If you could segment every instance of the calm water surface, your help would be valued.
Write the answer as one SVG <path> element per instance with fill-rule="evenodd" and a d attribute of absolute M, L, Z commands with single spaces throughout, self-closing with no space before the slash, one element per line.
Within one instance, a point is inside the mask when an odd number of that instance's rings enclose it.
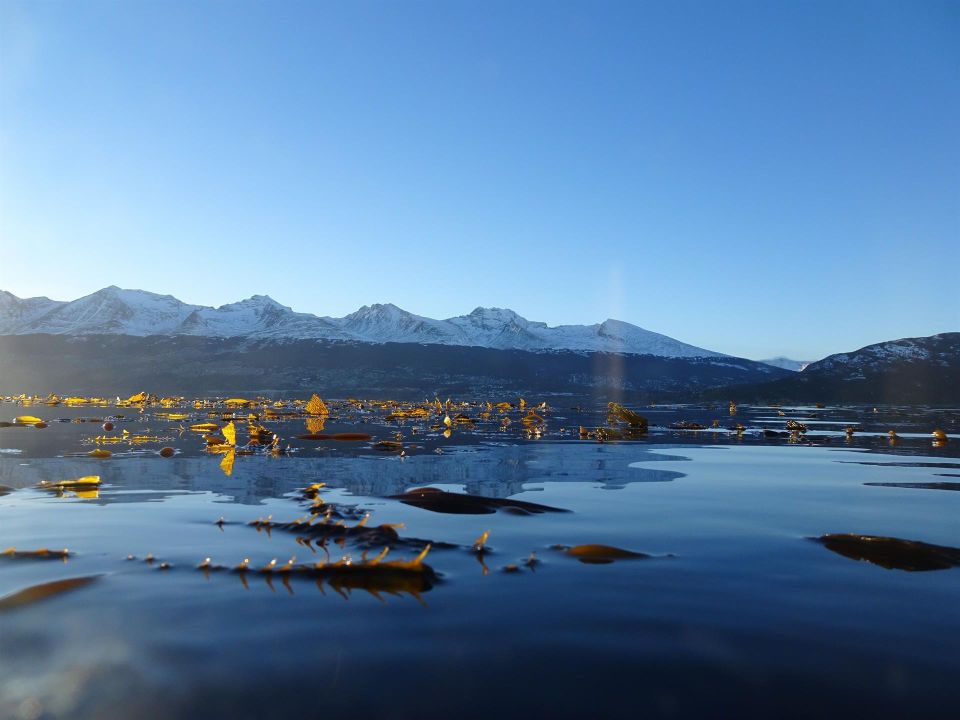
<path fill-rule="evenodd" d="M 0 428 L 0 544 L 1 549 L 70 548 L 68 560 L 0 557 L 0 718 L 148 718 L 318 716 L 336 712 L 391 718 L 515 716 L 525 714 L 541 717 L 954 716 L 960 700 L 960 567 L 916 573 L 850 559 L 811 539 L 827 533 L 858 533 L 960 547 L 960 451 L 955 412 L 859 408 L 791 409 L 785 418 L 770 408 L 742 408 L 736 419 L 749 428 L 741 439 L 726 431 L 691 433 L 671 431 L 670 422 L 721 417 L 715 408 L 681 406 L 644 411 L 657 426 L 640 442 L 576 440 L 580 414 L 555 412 L 540 439 L 480 426 L 444 439 L 439 432 L 402 426 L 407 457 L 356 446 L 295 442 L 292 455 L 238 457 L 229 476 L 193 436 L 147 415 L 116 420 L 118 428 L 159 434 L 157 444 L 110 446 L 117 454 L 105 461 L 71 455 L 89 450 L 98 424 L 52 422 L 47 429 Z M 324 481 L 323 501 L 371 515 L 369 524 L 404 523 L 401 535 L 435 542 L 425 561 L 439 574 L 433 586 L 419 593 L 339 589 L 310 579 L 196 570 L 206 556 L 229 567 L 248 557 L 253 565 L 362 555 L 351 542 L 319 548 L 297 543 L 296 534 L 247 525 L 258 518 L 292 521 L 310 508 L 297 490 Z M 408 505 L 387 497 L 421 486 L 550 505 L 570 513 L 443 514 Z M 585 564 L 554 547 L 598 542 L 651 556 L 603 564 Z M 96 578 L 84 587 L 12 607 L 2 600 L 37 584 L 77 577 Z M 60 496 L 34 487 L 38 482 L 98 474 L 104 483 L 96 497 Z M 808 422 L 808 441 L 763 437 L 762 428 L 779 428 L 792 416 Z M 0 414 L 81 417 L 92 412 L 6 406 Z M 365 427 L 377 439 L 392 437 L 396 425 L 366 416 Z M 936 421 L 953 433 L 946 445 L 934 448 L 928 434 Z M 414 543 L 393 548 L 390 558 L 411 558 L 420 547 Z M 470 546 L 488 530 L 487 552 L 478 557 Z M 163 443 L 179 449 L 169 460 L 154 453 Z M 940 483 L 939 489 L 866 484 Z M 897 426 L 902 439 L 891 446 L 884 433 Z M 848 444 L 842 429 L 853 422 L 859 431 Z"/>

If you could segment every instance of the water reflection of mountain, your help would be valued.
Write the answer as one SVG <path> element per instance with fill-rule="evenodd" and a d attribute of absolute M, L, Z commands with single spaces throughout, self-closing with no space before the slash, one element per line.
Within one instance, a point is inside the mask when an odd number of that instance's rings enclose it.
<path fill-rule="evenodd" d="M 463 486 L 467 493 L 506 498 L 524 491 L 529 485 L 547 482 L 591 482 L 613 490 L 634 482 L 666 482 L 682 477 L 681 473 L 628 465 L 640 461 L 651 463 L 681 459 L 633 446 L 568 443 L 531 443 L 514 445 L 462 447 L 442 455 L 424 454 L 402 459 L 396 456 L 270 457 L 239 457 L 230 477 L 220 471 L 217 457 L 179 457 L 165 460 L 157 457 L 127 458 L 110 462 L 98 462 L 83 458 L 34 459 L 25 464 L 15 459 L 0 459 L 0 484 L 18 488 L 33 486 L 41 480 L 58 480 L 99 473 L 104 484 L 99 503 L 153 501 L 187 491 L 209 491 L 239 504 L 260 504 L 264 499 L 281 497 L 313 482 L 325 482 L 330 487 L 344 489 L 357 496 L 378 497 L 401 493 L 412 487 L 437 484 Z"/>

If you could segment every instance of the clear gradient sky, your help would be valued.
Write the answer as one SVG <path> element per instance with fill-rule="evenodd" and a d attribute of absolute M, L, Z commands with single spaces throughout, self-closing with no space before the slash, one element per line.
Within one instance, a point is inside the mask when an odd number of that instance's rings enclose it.
<path fill-rule="evenodd" d="M 505 307 L 552 325 L 622 319 L 702 347 L 754 358 L 782 354 L 806 360 L 892 338 L 960 330 L 960 3 L 951 1 L 703 2 L 308 2 L 0 1 L 0 290 L 71 300 L 110 284 L 172 294 L 187 302 L 216 306 L 261 292 L 299 311 L 339 316 L 371 302 L 390 302 L 431 318 L 464 314 L 479 305 Z"/>

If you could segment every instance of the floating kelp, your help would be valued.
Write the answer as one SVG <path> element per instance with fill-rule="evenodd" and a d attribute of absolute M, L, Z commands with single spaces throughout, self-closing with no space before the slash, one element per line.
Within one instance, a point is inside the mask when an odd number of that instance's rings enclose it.
<path fill-rule="evenodd" d="M 547 512 L 568 512 L 567 510 L 539 504 L 506 498 L 497 498 L 446 492 L 435 488 L 428 487 L 410 490 L 405 493 L 388 497 L 409 505 L 434 512 L 450 514 L 491 514 L 499 510 L 511 509 L 522 514 L 537 514 Z"/>
<path fill-rule="evenodd" d="M 960 548 L 935 545 L 917 541 L 889 537 L 852 534 L 828 534 L 813 539 L 834 552 L 854 560 L 861 560 L 889 569 L 896 569 L 908 571 L 927 571 L 948 569 L 952 567 L 960 566 Z"/>
<path fill-rule="evenodd" d="M 4 559 L 9 560 L 30 559 L 37 560 L 61 560 L 65 561 L 72 555 L 67 548 L 60 550 L 51 550 L 47 548 L 43 548 L 35 550 L 18 550 L 14 547 L 10 547 L 0 552 L 0 560 Z"/>
<path fill-rule="evenodd" d="M 579 435 L 581 439 L 586 439 L 593 438 L 601 443 L 618 440 L 628 440 L 641 439 L 647 432 L 646 428 L 637 428 L 631 427 L 623 428 L 601 427 L 590 429 L 581 426 L 579 430 Z"/>
<path fill-rule="evenodd" d="M 101 576 L 87 576 L 49 582 L 32 586 L 0 598 L 0 612 L 15 609 L 19 607 L 31 604 L 75 590 L 88 586 L 97 580 Z"/>
<path fill-rule="evenodd" d="M 89 490 L 98 488 L 101 484 L 101 478 L 97 475 L 91 475 L 73 479 L 54 481 L 40 481 L 36 487 L 46 490 Z"/>
<path fill-rule="evenodd" d="M 382 440 L 376 443 L 373 447 L 375 450 L 387 452 L 401 452 L 403 449 L 403 443 L 399 441 Z"/>
<path fill-rule="evenodd" d="M 584 564 L 610 564 L 617 560 L 648 559 L 650 555 L 601 544 L 585 544 L 570 547 L 559 545 L 553 547 L 571 557 L 575 558 Z"/>
<path fill-rule="evenodd" d="M 648 420 L 644 417 L 635 412 L 630 410 L 619 404 L 611 401 L 608 405 L 608 417 L 619 421 L 625 423 L 633 429 L 642 432 L 646 432 L 648 428 Z"/>
<path fill-rule="evenodd" d="M 318 395 L 314 394 L 304 407 L 304 411 L 308 414 L 314 416 L 325 417 L 329 415 L 329 409 L 322 399 Z"/>
<path fill-rule="evenodd" d="M 217 424 L 207 422 L 209 423 L 199 423 L 193 424 L 189 426 L 189 430 L 196 432 L 210 433 L 219 430 L 221 426 Z"/>
<path fill-rule="evenodd" d="M 275 560 L 262 567 L 253 567 L 247 559 L 232 568 L 212 563 L 209 557 L 198 565 L 198 569 L 206 573 L 221 572 L 231 572 L 245 577 L 249 575 L 260 575 L 268 579 L 306 578 L 325 583 L 346 599 L 351 590 L 362 589 L 378 597 L 377 593 L 382 592 L 393 594 L 407 593 L 419 599 L 419 594 L 431 590 L 437 581 L 437 573 L 423 561 L 432 547 L 428 544 L 412 560 L 384 561 L 390 549 L 386 547 L 374 558 L 368 560 L 365 552 L 358 562 L 347 556 L 338 560 L 304 564 L 297 564 L 294 557 L 282 565 Z"/>
<path fill-rule="evenodd" d="M 354 432 L 345 432 L 341 433 L 328 434 L 316 433 L 308 433 L 303 435 L 297 436 L 298 439 L 319 441 L 324 440 L 341 441 L 348 442 L 367 441 L 372 440 L 372 436 L 368 433 Z"/>
<path fill-rule="evenodd" d="M 360 548 L 387 547 L 422 547 L 426 544 L 447 549 L 458 547 L 450 543 L 436 543 L 418 538 L 402 538 L 397 531 L 404 528 L 404 524 L 382 524 L 374 526 L 367 526 L 369 515 L 365 515 L 356 525 L 347 526 L 345 519 L 334 520 L 333 508 L 328 508 L 324 514 L 306 516 L 290 522 L 274 522 L 271 517 L 254 520 L 247 524 L 261 531 L 269 533 L 274 530 L 294 533 L 300 538 L 322 543 L 329 541 L 341 543 L 349 541 Z"/>
<path fill-rule="evenodd" d="M 12 487 L 4 485 L 0 485 L 0 497 L 11 493 L 15 491 L 16 489 Z"/>

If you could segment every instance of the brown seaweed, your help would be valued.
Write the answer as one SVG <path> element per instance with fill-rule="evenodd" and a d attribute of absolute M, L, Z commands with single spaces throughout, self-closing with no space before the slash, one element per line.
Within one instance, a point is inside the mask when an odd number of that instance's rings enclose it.
<path fill-rule="evenodd" d="M 650 555 L 601 544 L 584 544 L 571 547 L 559 545 L 554 547 L 559 550 L 585 564 L 610 564 L 617 560 L 640 559 L 649 559 Z"/>
<path fill-rule="evenodd" d="M 31 604 L 84 587 L 96 581 L 101 576 L 95 575 L 54 581 L 35 585 L 13 593 L 0 598 L 0 612 L 11 610 L 22 606 Z"/>
<path fill-rule="evenodd" d="M 636 431 L 646 432 L 648 427 L 648 419 L 634 412 L 615 402 L 610 402 L 608 405 L 608 417 L 617 420 L 626 424 Z"/>
<path fill-rule="evenodd" d="M 65 548 L 61 550 L 51 550 L 47 548 L 42 548 L 35 550 L 18 550 L 14 547 L 10 547 L 0 552 L 0 560 L 7 559 L 13 560 L 18 559 L 30 559 L 45 560 L 54 559 L 66 561 L 72 554 L 69 550 Z"/>
<path fill-rule="evenodd" d="M 428 487 L 410 490 L 403 494 L 388 496 L 405 504 L 434 512 L 449 514 L 494 514 L 498 509 L 519 514 L 536 514 L 548 512 L 569 512 L 568 510 L 519 500 L 447 492 L 434 488 Z"/>
<path fill-rule="evenodd" d="M 960 548 L 935 545 L 917 541 L 889 537 L 852 534 L 827 534 L 814 539 L 832 551 L 854 560 L 861 560 L 889 569 L 896 569 L 908 571 L 925 571 L 942 570 L 960 566 Z"/>
<path fill-rule="evenodd" d="M 379 592 L 394 594 L 407 593 L 419 599 L 420 593 L 428 591 L 439 581 L 436 572 L 423 561 L 432 547 L 428 544 L 412 560 L 385 561 L 390 548 L 386 547 L 375 557 L 368 560 L 365 552 L 359 561 L 354 561 L 348 556 L 336 561 L 297 564 L 294 557 L 282 565 L 275 560 L 260 568 L 252 567 L 247 559 L 232 568 L 213 564 L 208 557 L 197 568 L 208 574 L 214 572 L 229 572 L 240 575 L 242 579 L 251 574 L 263 576 L 269 584 L 272 578 L 279 578 L 286 584 L 289 578 L 308 578 L 316 581 L 321 590 L 324 582 L 346 599 L 350 590 L 362 589 L 379 598 Z"/>

